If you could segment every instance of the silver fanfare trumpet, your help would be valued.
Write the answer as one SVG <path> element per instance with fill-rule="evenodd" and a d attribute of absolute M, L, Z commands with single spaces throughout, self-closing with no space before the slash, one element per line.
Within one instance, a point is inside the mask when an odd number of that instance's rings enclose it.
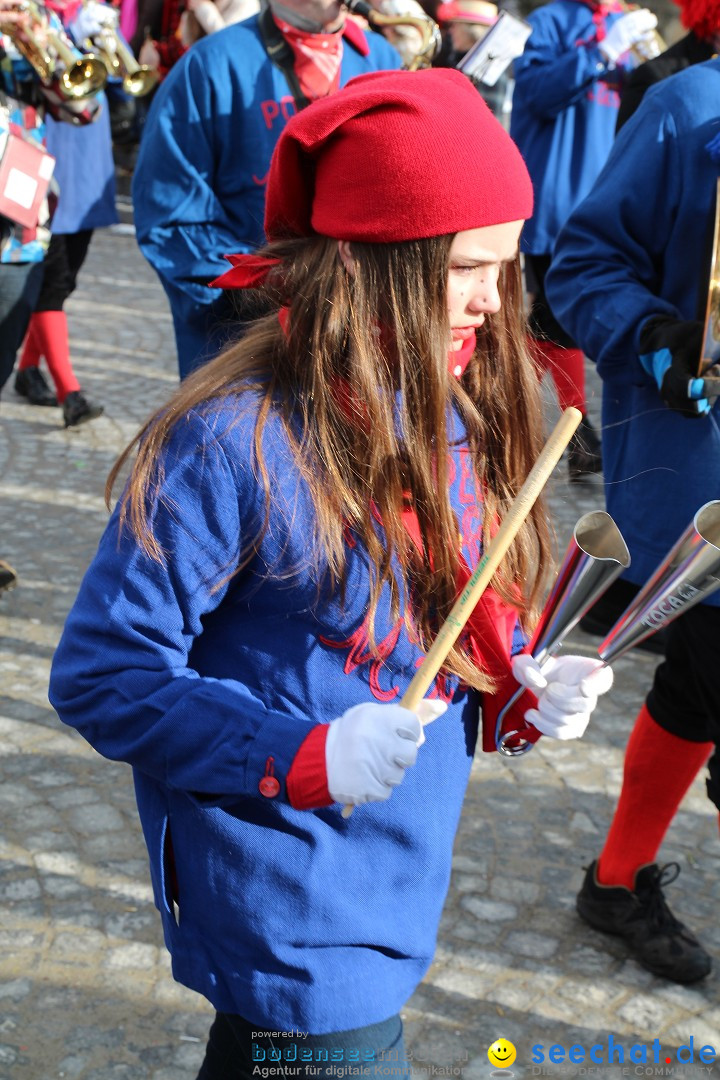
<path fill-rule="evenodd" d="M 630 556 L 624 540 L 611 516 L 604 511 L 595 511 L 584 515 L 577 522 L 554 584 L 539 619 L 529 647 L 529 652 L 540 664 L 557 651 L 566 636 L 630 563 Z M 518 756 L 530 750 L 534 744 L 522 737 L 522 730 L 503 732 L 503 720 L 510 709 L 525 692 L 527 688 L 520 686 L 498 715 L 495 733 L 495 744 L 498 751 L 507 756 Z"/>

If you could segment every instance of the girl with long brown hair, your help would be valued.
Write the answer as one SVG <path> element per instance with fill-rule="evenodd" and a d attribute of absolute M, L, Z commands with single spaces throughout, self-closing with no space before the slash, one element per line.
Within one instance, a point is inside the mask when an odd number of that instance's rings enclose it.
<path fill-rule="evenodd" d="M 452 846 L 477 737 L 479 707 L 492 714 L 541 597 L 550 554 L 545 511 L 535 508 L 417 715 L 398 704 L 426 649 L 537 457 L 541 433 L 537 380 L 525 349 L 517 250 L 522 221 L 532 212 L 531 184 L 517 149 L 463 75 L 439 70 L 364 76 L 290 120 L 272 159 L 266 213 L 267 248 L 255 256 L 237 256 L 219 287 L 259 289 L 269 310 L 236 345 L 187 379 L 167 406 L 154 415 L 112 472 L 111 483 L 130 470 L 125 489 L 68 621 L 54 664 L 50 696 L 60 715 L 106 756 L 132 763 L 155 891 L 176 978 L 206 996 L 217 1009 L 201 1080 L 251 1076 L 257 1063 L 323 1077 L 341 1061 L 405 1072 L 400 1011 L 430 963 L 449 876 Z M 539 694 L 530 718 L 543 733 L 566 739 L 580 735 L 608 678 L 595 660 L 557 660 L 552 684 L 526 656 L 518 672 Z M 340 815 L 343 802 L 359 807 L 349 819 Z"/>

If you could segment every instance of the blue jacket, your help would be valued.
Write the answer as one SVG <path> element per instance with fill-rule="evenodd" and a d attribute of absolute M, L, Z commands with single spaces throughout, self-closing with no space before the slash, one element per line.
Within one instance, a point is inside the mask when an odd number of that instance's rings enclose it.
<path fill-rule="evenodd" d="M 96 96 L 101 108 L 97 120 L 89 125 L 77 126 L 47 118 L 47 149 L 57 158 L 54 173 L 60 187 L 60 195 L 52 223 L 52 232 L 56 234 L 71 234 L 82 230 L 108 226 L 116 223 L 118 219 L 115 202 L 115 168 L 113 158 L 108 104 L 104 92 Z"/>
<path fill-rule="evenodd" d="M 522 56 L 514 63 L 515 83 L 510 131 L 525 160 L 533 182 L 535 205 L 533 216 L 523 228 L 522 249 L 534 255 L 550 254 L 555 238 L 571 210 L 589 191 L 607 157 L 613 142 L 619 105 L 618 85 L 623 63 L 610 71 L 598 48 L 592 8 L 581 0 L 552 0 L 527 16 L 533 28 Z M 621 16 L 612 12 L 604 18 L 607 29 Z"/>
<path fill-rule="evenodd" d="M 262 243 L 266 178 L 272 151 L 295 106 L 285 77 L 269 60 L 260 37 L 257 16 L 201 39 L 172 69 L 156 94 L 145 126 L 133 182 L 133 203 L 138 242 L 145 256 L 157 272 L 170 301 L 182 375 L 218 352 L 227 340 L 229 307 L 221 292 L 206 285 L 229 267 L 223 255 L 251 251 Z M 365 58 L 344 38 L 340 85 L 363 72 L 400 67 L 400 55 L 377 33 L 366 34 L 370 53 Z"/>
<path fill-rule="evenodd" d="M 639 363 L 639 334 L 649 317 L 666 314 L 686 321 L 704 317 L 709 275 L 709 239 L 713 225 L 718 167 L 706 151 L 706 143 L 720 131 L 720 62 L 715 60 L 692 67 L 648 90 L 640 107 L 620 132 L 607 163 L 589 196 L 574 212 L 559 236 L 546 285 L 548 298 L 559 321 L 595 363 L 603 382 L 603 456 L 607 506 L 627 541 L 633 559 L 627 578 L 642 585 L 704 502 L 720 498 L 720 409 L 716 403 L 709 418 L 687 419 L 663 404 L 656 384 Z M 720 604 L 717 592 L 710 602 Z"/>
<path fill-rule="evenodd" d="M 155 531 L 166 553 L 165 566 L 150 560 L 112 518 L 69 617 L 53 663 L 50 697 L 62 720 L 78 729 L 103 755 L 132 764 L 155 894 L 176 979 L 206 996 L 218 1010 L 234 1012 L 266 1028 L 324 1033 L 361 1027 L 395 1015 L 416 988 L 432 960 L 440 915 L 449 882 L 452 848 L 477 737 L 478 695 L 458 687 L 458 679 L 438 679 L 432 692 L 450 700 L 448 713 L 429 728 L 417 762 L 387 803 L 367 804 L 345 821 L 339 805 L 297 812 L 288 803 L 284 781 L 295 754 L 313 724 L 330 722 L 359 701 L 399 701 L 422 655 L 384 596 L 375 627 L 381 660 L 370 658 L 365 620 L 369 594 L 365 550 L 351 540 L 345 602 L 321 589 L 307 557 L 313 511 L 279 419 L 272 415 L 263 441 L 273 498 L 267 530 L 248 567 L 232 578 L 242 545 L 255 536 L 266 510 L 249 457 L 256 407 L 225 411 L 191 416 L 178 428 L 166 455 L 162 502 L 155 509 Z M 458 421 L 451 498 L 463 535 L 464 557 L 473 568 L 479 560 L 482 511 Z M 276 798 L 265 798 L 257 785 L 270 768 L 282 786 Z M 174 914 L 169 873 L 170 835 L 179 891 L 179 918 Z"/>

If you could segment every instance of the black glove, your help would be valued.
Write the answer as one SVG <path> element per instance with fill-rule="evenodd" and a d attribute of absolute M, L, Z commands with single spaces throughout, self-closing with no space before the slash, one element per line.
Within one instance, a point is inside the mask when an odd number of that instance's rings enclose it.
<path fill-rule="evenodd" d="M 667 316 L 658 316 L 648 320 L 641 331 L 640 340 L 640 362 L 646 372 L 655 378 L 661 397 L 669 407 L 688 417 L 696 418 L 708 415 L 711 410 L 704 379 L 697 376 L 703 341 L 704 326 L 700 321 L 683 321 Z"/>

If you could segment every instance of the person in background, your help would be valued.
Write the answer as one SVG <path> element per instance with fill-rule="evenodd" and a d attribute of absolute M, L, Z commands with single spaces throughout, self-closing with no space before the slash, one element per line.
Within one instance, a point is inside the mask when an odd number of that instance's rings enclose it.
<path fill-rule="evenodd" d="M 261 289 L 270 309 L 229 350 L 195 371 L 149 422 L 113 473 L 137 450 L 128 484 L 81 587 L 54 659 L 50 695 L 58 714 L 107 757 L 132 763 L 156 892 L 175 978 L 207 997 L 217 1012 L 198 1080 L 249 1080 L 260 1061 L 294 1059 L 294 1076 L 329 1078 L 338 1072 L 333 1049 L 378 1075 L 409 1076 L 400 1011 L 430 965 L 450 873 L 453 843 L 477 738 L 479 705 L 492 709 L 497 679 L 511 670 L 538 695 L 527 716 L 541 732 L 564 739 L 581 736 L 612 675 L 597 659 L 565 656 L 542 671 L 529 655 L 516 656 L 519 624 L 534 617 L 548 563 L 548 526 L 542 505 L 535 504 L 484 600 L 484 632 L 464 634 L 415 711 L 399 704 L 432 638 L 537 458 L 542 432 L 539 386 L 525 344 L 517 238 L 532 206 L 532 184 L 517 149 L 465 76 L 450 70 L 367 73 L 288 120 L 270 163 L 265 224 L 269 244 L 255 254 L 238 254 L 216 287 Z M 278 1032 L 303 1031 L 302 1051 Z"/>
<path fill-rule="evenodd" d="M 29 16 L 23 15 L 15 4 L 5 4 L 0 10 L 0 25 L 3 29 L 0 48 L 0 85 L 4 92 L 4 100 L 0 104 L 0 128 L 42 149 L 47 149 L 46 129 L 54 115 L 60 123 L 56 126 L 80 131 L 85 126 L 92 127 L 100 112 L 100 105 L 94 97 L 69 99 L 56 77 L 43 81 L 22 51 L 33 53 L 31 43 L 23 37 L 23 27 L 28 25 Z M 50 241 L 51 212 L 57 203 L 57 182 L 52 180 L 48 197 L 41 202 L 37 223 L 32 227 L 0 216 L 0 393 L 11 377 L 16 358 L 41 291 L 43 279 L 43 263 Z M 48 29 L 63 35 L 62 25 L 55 14 L 41 6 L 39 10 L 39 24 L 30 29 L 38 37 Z"/>
<path fill-rule="evenodd" d="M 475 44 L 483 39 L 498 17 L 498 7 L 487 0 L 449 0 L 437 8 L 437 18 L 450 41 L 450 49 L 441 54 L 439 66 L 455 67 Z M 477 81 L 475 85 L 495 115 L 509 131 L 514 82 L 510 72 L 504 72 L 493 86 L 486 86 Z"/>
<path fill-rule="evenodd" d="M 649 90 L 631 119 L 620 130 L 605 167 L 585 200 L 578 205 L 559 235 L 546 283 L 549 301 L 560 322 L 594 360 L 602 381 L 606 506 L 626 540 L 631 555 L 630 582 L 643 585 L 705 502 L 720 499 L 720 406 L 706 399 L 704 379 L 697 377 L 702 349 L 720 154 L 720 61 L 713 60 L 690 67 Z M 714 646 L 720 632 L 720 593 L 715 594 L 680 616 L 667 629 L 666 651 L 627 743 L 621 793 L 603 849 L 589 867 L 577 901 L 579 914 L 594 928 L 623 937 L 639 963 L 657 975 L 679 982 L 695 982 L 711 972 L 711 958 L 696 938 L 669 910 L 662 891 L 679 873 L 677 864 L 659 868 L 657 852 L 688 788 L 709 759 L 708 796 L 720 809 L 720 681 Z"/>
<path fill-rule="evenodd" d="M 47 120 L 47 146 L 56 159 L 55 176 L 60 186 L 60 195 L 52 226 L 52 235 L 44 264 L 41 289 L 29 325 L 14 384 L 15 391 L 30 404 L 44 406 L 61 405 L 65 427 L 74 427 L 100 417 L 104 407 L 89 399 L 81 387 L 71 361 L 68 324 L 64 304 L 76 287 L 78 275 L 86 257 L 94 229 L 113 225 L 118 221 L 115 203 L 115 174 L 107 97 L 102 91 L 96 96 L 99 112 L 96 122 L 82 128 Z M 104 25 L 115 27 L 116 17 L 113 7 L 98 0 L 88 0 L 79 8 L 53 0 L 57 14 L 65 19 L 65 29 L 79 47 L 97 34 Z M 50 388 L 40 368 L 41 357 L 46 361 L 54 389 Z"/>
<path fill-rule="evenodd" d="M 163 82 L 154 98 L 142 140 L 132 188 L 138 244 L 163 283 L 172 312 L 181 378 L 219 352 L 228 339 L 228 323 L 234 316 L 233 301 L 208 285 L 225 267 L 224 254 L 255 249 L 263 240 L 263 212 L 267 174 L 273 149 L 290 116 L 312 100 L 329 95 L 353 76 L 367 71 L 400 67 L 400 56 L 379 33 L 362 31 L 337 0 L 271 0 L 260 14 L 199 41 Z"/>
<path fill-rule="evenodd" d="M 628 121 L 640 104 L 647 89 L 668 77 L 695 64 L 704 62 L 717 53 L 720 46 L 720 3 L 716 0 L 680 0 L 681 21 L 689 30 L 688 34 L 657 57 L 646 62 L 627 75 L 623 86 L 617 124 L 617 131 Z M 581 629 L 588 633 L 604 638 L 620 616 L 633 600 L 640 588 L 623 575 L 604 594 L 580 622 Z M 664 655 L 667 643 L 667 631 L 661 630 L 636 646 L 654 654 Z"/>
<path fill-rule="evenodd" d="M 640 65 L 627 76 L 623 85 L 617 123 L 618 131 L 639 106 L 647 89 L 662 80 L 690 66 L 711 59 L 720 50 L 720 3 L 716 0 L 675 0 L 679 7 L 681 23 L 689 32 L 660 55 Z"/>
<path fill-rule="evenodd" d="M 535 191 L 536 209 L 523 235 L 527 289 L 532 298 L 530 314 L 531 347 L 540 373 L 551 372 L 561 407 L 579 408 L 584 417 L 567 454 L 571 481 L 602 471 L 601 441 L 588 418 L 583 352 L 557 321 L 546 299 L 544 284 L 557 234 L 570 213 L 589 191 L 612 146 L 620 100 L 619 92 L 625 73 L 637 64 L 639 55 L 651 56 L 655 48 L 656 15 L 643 8 L 627 12 L 610 0 L 552 0 L 527 16 L 533 28 L 522 56 L 514 62 L 515 86 L 510 131 L 528 164 Z"/>

